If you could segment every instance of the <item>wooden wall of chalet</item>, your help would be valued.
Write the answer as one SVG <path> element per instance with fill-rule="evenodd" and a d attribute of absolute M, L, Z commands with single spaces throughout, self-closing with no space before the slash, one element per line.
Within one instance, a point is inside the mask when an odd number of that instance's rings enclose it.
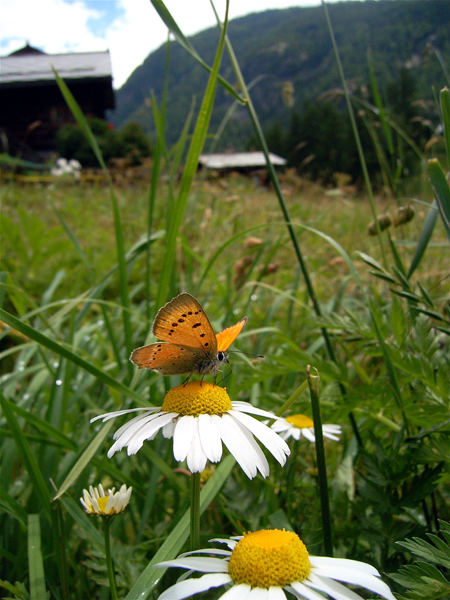
<path fill-rule="evenodd" d="M 32 152 L 48 152 L 56 149 L 55 138 L 57 131 L 61 126 L 74 120 L 58 87 L 55 82 L 34 82 L 36 83 L 19 86 L 0 86 L 0 130 L 4 131 L 8 140 L 9 150 L 12 154 Z M 105 110 L 114 107 L 114 100 L 111 79 L 106 77 L 101 79 L 85 79 L 74 82 L 66 81 L 70 89 L 86 116 L 105 118 Z"/>

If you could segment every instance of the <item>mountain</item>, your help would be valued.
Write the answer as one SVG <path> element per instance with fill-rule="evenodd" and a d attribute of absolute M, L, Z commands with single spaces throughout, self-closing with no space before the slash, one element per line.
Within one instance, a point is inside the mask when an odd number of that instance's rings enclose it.
<path fill-rule="evenodd" d="M 265 11 L 229 21 L 228 34 L 247 84 L 258 78 L 250 93 L 262 124 L 266 129 L 276 122 L 287 125 L 293 110 L 301 112 L 306 100 L 315 101 L 321 94 L 341 86 L 331 41 L 322 6 Z M 450 0 L 367 0 L 362 2 L 350 1 L 327 5 L 347 81 L 356 87 L 369 84 L 368 49 L 380 90 L 399 76 L 401 68 L 406 66 L 415 79 L 420 99 L 433 99 L 433 88 L 437 92 L 447 84 L 438 54 L 444 64 L 450 65 Z M 138 121 L 154 139 L 155 130 L 149 100 L 151 90 L 160 103 L 165 77 L 166 45 L 148 56 L 116 93 L 116 107 L 111 119 L 118 128 L 128 121 Z M 174 143 L 181 131 L 195 97 L 198 110 L 209 74 L 178 44 L 174 41 L 170 46 L 167 119 L 167 142 Z M 230 118 L 218 148 L 243 149 L 253 131 L 246 108 L 240 106 Z M 219 37 L 218 28 L 210 28 L 190 38 L 198 53 L 208 64 L 212 64 Z M 210 129 L 215 133 L 232 102 L 231 97 L 219 84 Z M 221 67 L 221 75 L 234 85 L 235 79 L 228 57 L 225 52 Z M 293 91 L 294 106 L 287 107 L 282 98 L 285 89 Z"/>

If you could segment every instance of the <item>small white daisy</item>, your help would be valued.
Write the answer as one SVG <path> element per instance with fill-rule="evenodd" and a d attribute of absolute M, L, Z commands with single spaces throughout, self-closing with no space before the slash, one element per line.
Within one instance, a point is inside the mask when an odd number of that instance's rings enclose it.
<path fill-rule="evenodd" d="M 268 426 L 247 414 L 249 413 L 271 419 L 275 418 L 273 414 L 257 408 L 246 402 L 232 402 L 225 389 L 207 382 L 193 381 L 172 389 L 166 394 L 162 407 L 158 408 L 136 409 L 113 412 L 95 418 L 90 422 L 100 419 L 106 421 L 117 416 L 136 411 L 144 411 L 116 431 L 114 435 L 115 442 L 108 452 L 108 457 L 127 446 L 128 456 L 137 453 L 144 441 L 153 439 L 161 428 L 164 437 L 173 439 L 174 458 L 180 462 L 187 460 L 187 466 L 192 473 L 204 471 L 208 459 L 212 463 L 219 462 L 222 456 L 222 441 L 249 478 L 255 477 L 258 470 L 264 478 L 269 474 L 269 464 L 255 437 L 264 445 L 280 464 L 284 465 L 290 450 L 285 441 Z"/>
<path fill-rule="evenodd" d="M 127 488 L 125 484 L 121 486 L 119 491 L 115 493 L 115 488 L 109 489 L 106 493 L 101 484 L 96 488 L 89 486 L 89 493 L 85 488 L 83 491 L 83 498 L 80 498 L 80 501 L 84 507 L 87 514 L 102 516 L 112 516 L 120 513 L 124 511 L 129 502 L 132 490 L 132 487 Z"/>
<path fill-rule="evenodd" d="M 346 587 L 342 583 L 364 588 L 389 600 L 396 600 L 387 584 L 381 580 L 379 572 L 373 567 L 365 563 L 352 560 L 310 556 L 304 544 L 295 533 L 283 530 L 263 530 L 230 539 L 211 540 L 227 544 L 230 550 L 216 549 L 205 549 L 181 555 L 176 559 L 160 563 L 159 567 L 177 567 L 189 569 L 184 579 L 169 588 L 160 595 L 159 600 L 181 600 L 210 589 L 225 585 L 232 586 L 220 597 L 224 600 L 287 600 L 286 592 L 301 600 L 324 600 L 324 595 L 335 600 L 363 600 L 361 596 Z M 204 573 L 200 578 L 188 578 L 192 572 Z M 216 554 L 217 557 L 200 557 L 193 554 Z"/>
<path fill-rule="evenodd" d="M 298 441 L 302 435 L 311 442 L 315 443 L 314 425 L 313 420 L 305 415 L 301 414 L 296 414 L 288 417 L 284 420 L 277 420 L 272 425 L 272 429 L 278 433 L 285 440 L 291 437 Z M 330 424 L 326 424 L 322 426 L 323 436 L 332 440 L 338 441 L 342 431 L 340 425 Z"/>

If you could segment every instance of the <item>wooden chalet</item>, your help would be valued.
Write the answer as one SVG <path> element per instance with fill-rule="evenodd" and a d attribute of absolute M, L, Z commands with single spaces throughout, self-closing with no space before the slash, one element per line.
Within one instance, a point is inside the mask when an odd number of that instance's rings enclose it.
<path fill-rule="evenodd" d="M 47 54 L 27 44 L 25 47 L 5 57 L 0 57 L 0 151 L 6 152 L 36 159 L 40 156 L 44 158 L 56 148 L 55 141 L 56 132 L 61 126 L 74 120 L 58 87 L 52 68 L 53 67 L 68 86 L 86 116 L 105 118 L 105 111 L 114 107 L 111 63 L 109 51 L 101 52 L 65 54 Z"/>

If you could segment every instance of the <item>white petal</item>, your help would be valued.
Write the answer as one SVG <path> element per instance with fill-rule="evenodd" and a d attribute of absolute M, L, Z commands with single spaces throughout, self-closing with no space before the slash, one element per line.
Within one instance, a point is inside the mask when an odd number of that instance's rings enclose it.
<path fill-rule="evenodd" d="M 115 440 L 122 438 L 123 442 L 123 446 L 127 445 L 128 441 L 139 431 L 145 426 L 155 427 L 156 432 L 166 421 L 171 419 L 174 413 L 165 413 L 147 414 L 138 416 L 126 423 L 115 432 L 113 438 Z"/>
<path fill-rule="evenodd" d="M 141 411 L 145 411 L 154 412 L 160 410 L 160 407 L 149 407 L 145 408 L 126 409 L 103 414 L 95 417 L 90 420 L 91 423 L 101 419 L 105 422 L 113 418 L 134 412 Z"/>
<path fill-rule="evenodd" d="M 231 577 L 227 574 L 218 573 L 216 574 L 208 574 L 196 579 L 189 579 L 178 583 L 167 589 L 159 596 L 159 600 L 181 600 L 183 599 L 212 588 L 221 586 L 231 582 Z"/>
<path fill-rule="evenodd" d="M 221 417 L 214 415 L 201 414 L 198 418 L 199 432 L 202 448 L 208 459 L 212 462 L 219 462 L 222 456 L 222 443 L 219 432 L 215 423 L 215 419 L 220 419 Z"/>
<path fill-rule="evenodd" d="M 238 584 L 234 585 L 229 589 L 221 596 L 221 600 L 249 600 L 251 590 L 251 586 L 246 584 Z"/>
<path fill-rule="evenodd" d="M 263 588 L 255 587 L 250 589 L 250 591 L 248 595 L 248 600 L 269 600 L 270 596 L 270 588 Z"/>
<path fill-rule="evenodd" d="M 299 441 L 301 437 L 301 433 L 302 433 L 301 429 L 299 429 L 294 427 L 293 426 L 289 432 L 292 437 L 297 441 Z"/>
<path fill-rule="evenodd" d="M 222 440 L 243 470 L 250 479 L 256 476 L 258 468 L 264 478 L 269 474 L 269 466 L 266 458 L 250 432 L 245 428 L 228 413 L 226 413 L 220 419 L 219 426 L 219 430 Z"/>
<path fill-rule="evenodd" d="M 159 415 L 159 413 L 156 414 L 147 412 L 144 414 L 138 415 L 133 418 L 125 423 L 118 429 L 114 432 L 113 439 L 117 440 L 121 436 L 131 429 L 133 432 L 137 430 L 143 422 L 147 423 L 151 420 L 157 418 Z"/>
<path fill-rule="evenodd" d="M 221 538 L 215 538 L 208 540 L 210 543 L 213 542 L 223 543 L 227 545 L 230 550 L 233 550 L 237 544 L 240 539 L 244 536 L 233 536 L 230 538 L 225 539 Z"/>
<path fill-rule="evenodd" d="M 350 590 L 338 582 L 327 578 L 318 577 L 318 576 L 311 572 L 307 580 L 304 581 L 304 584 L 326 593 L 336 600 L 362 600 L 361 596 Z"/>
<path fill-rule="evenodd" d="M 370 564 L 350 559 L 335 558 L 316 556 L 308 556 L 312 566 L 324 570 L 320 572 L 314 571 L 321 576 L 327 576 L 326 569 L 330 567 L 333 568 L 357 569 L 366 573 L 377 576 L 380 576 L 378 570 Z"/>
<path fill-rule="evenodd" d="M 187 465 L 191 473 L 200 473 L 204 470 L 206 466 L 207 458 L 203 450 L 200 439 L 198 428 L 198 417 L 195 420 L 195 427 L 193 435 L 187 456 Z"/>
<path fill-rule="evenodd" d="M 170 422 L 165 425 L 162 429 L 162 433 L 164 438 L 169 439 L 173 437 L 174 432 L 176 424 L 176 420 L 172 419 Z"/>
<path fill-rule="evenodd" d="M 286 600 L 286 596 L 282 588 L 277 586 L 273 586 L 269 588 L 268 592 L 268 600 Z"/>
<path fill-rule="evenodd" d="M 211 573 L 228 573 L 228 562 L 222 559 L 211 557 L 191 557 L 178 557 L 175 559 L 158 563 L 157 567 L 176 567 L 190 569 L 198 572 Z"/>
<path fill-rule="evenodd" d="M 285 589 L 289 592 L 293 593 L 297 598 L 311 600 L 324 600 L 324 596 L 316 592 L 302 583 L 303 582 L 294 582 L 289 586 L 285 586 Z"/>
<path fill-rule="evenodd" d="M 279 463 L 283 466 L 286 461 L 286 455 L 290 454 L 289 446 L 273 430 L 259 421 L 245 414 L 233 410 L 228 413 L 236 419 L 257 437 L 261 442 L 272 454 Z"/>
<path fill-rule="evenodd" d="M 228 558 L 231 556 L 231 552 L 228 550 L 213 548 L 209 549 L 202 549 L 191 551 L 186 552 L 179 555 L 178 558 L 182 558 L 199 554 L 214 554 L 222 556 Z M 215 541 L 219 541 L 217 540 L 209 540 L 210 542 Z"/>
<path fill-rule="evenodd" d="M 177 422 L 174 430 L 173 439 L 173 450 L 175 459 L 179 462 L 186 460 L 194 433 L 197 427 L 196 418 L 192 416 L 182 416 Z"/>
<path fill-rule="evenodd" d="M 314 573 L 319 576 L 357 585 L 374 592 L 390 600 L 395 600 L 388 586 L 379 578 L 365 572 L 358 567 L 356 568 L 345 568 L 337 566 L 333 566 L 319 571 L 319 569 L 314 569 Z"/>
<path fill-rule="evenodd" d="M 309 441 L 313 443 L 315 442 L 315 438 L 314 429 L 312 428 L 302 428 L 301 432 Z"/>
<path fill-rule="evenodd" d="M 135 454 L 142 446 L 144 441 L 153 439 L 161 428 L 162 428 L 167 421 L 172 419 L 174 413 L 161 413 L 159 416 L 143 426 L 133 435 L 128 443 L 128 455 Z"/>
<path fill-rule="evenodd" d="M 279 420 L 284 421 L 283 417 L 278 417 L 271 412 L 258 408 L 247 402 L 239 401 L 233 401 L 232 406 L 233 410 L 237 410 L 245 413 L 254 414 L 268 418 L 272 420 L 274 419 L 277 421 Z"/>
<path fill-rule="evenodd" d="M 141 448 L 144 440 L 153 438 L 166 421 L 171 419 L 174 413 L 159 413 L 155 415 L 146 415 L 134 418 L 119 429 L 113 436 L 116 441 L 107 453 L 108 459 L 116 452 L 129 445 L 128 454 L 134 454 Z"/>
<path fill-rule="evenodd" d="M 286 421 L 282 419 L 278 419 L 271 425 L 271 429 L 278 433 L 290 431 L 288 430 L 291 429 L 291 425 Z M 268 424 L 269 422 L 267 421 L 263 424 Z"/>

